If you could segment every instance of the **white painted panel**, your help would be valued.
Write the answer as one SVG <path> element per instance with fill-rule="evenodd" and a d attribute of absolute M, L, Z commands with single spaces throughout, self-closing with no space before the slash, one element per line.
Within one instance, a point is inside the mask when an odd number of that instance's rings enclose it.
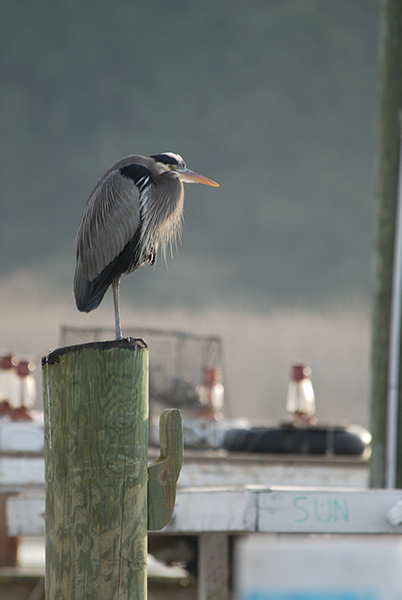
<path fill-rule="evenodd" d="M 24 485 L 44 485 L 44 460 L 43 456 L 18 456 L 4 455 L 0 457 L 0 484 L 6 486 L 10 486 L 14 485 L 19 486 Z"/>
<path fill-rule="evenodd" d="M 293 536 L 279 537 L 265 534 L 242 537 L 236 544 L 235 581 L 236 597 L 240 600 L 395 600 L 402 598 L 402 541 L 400 537 L 380 536 L 370 536 L 363 539 L 359 536 L 325 537 L 297 537 Z"/>
<path fill-rule="evenodd" d="M 292 461 L 288 458 L 281 460 L 251 460 L 218 459 L 190 460 L 185 455 L 183 468 L 180 475 L 178 483 L 179 487 L 224 486 L 242 486 L 250 484 L 265 486 L 282 486 L 343 487 L 368 488 L 369 470 L 367 463 L 354 464 L 332 462 L 322 463 L 314 462 L 306 464 L 300 461 Z"/>
<path fill-rule="evenodd" d="M 273 489 L 258 493 L 258 532 L 313 533 L 402 533 L 402 525 L 392 526 L 387 521 L 387 511 L 402 498 L 402 490 L 369 490 L 359 491 L 339 490 L 327 491 L 304 489 L 291 490 L 281 489 Z"/>
<path fill-rule="evenodd" d="M 256 520 L 256 496 L 252 491 L 246 488 L 192 488 L 188 489 L 178 489 L 175 508 L 172 520 L 164 530 L 166 532 L 220 532 L 254 531 Z"/>
<path fill-rule="evenodd" d="M 40 536 L 45 534 L 45 500 L 44 496 L 23 496 L 10 496 L 7 500 L 6 509 L 7 529 L 8 535 L 12 537 L 19 536 Z"/>
<path fill-rule="evenodd" d="M 43 450 L 44 446 L 44 431 L 43 426 L 34 422 L 24 422 L 14 421 L 9 423 L 5 422 L 0 424 L 0 446 L 1 450 L 30 451 L 34 451 L 32 452 Z"/>

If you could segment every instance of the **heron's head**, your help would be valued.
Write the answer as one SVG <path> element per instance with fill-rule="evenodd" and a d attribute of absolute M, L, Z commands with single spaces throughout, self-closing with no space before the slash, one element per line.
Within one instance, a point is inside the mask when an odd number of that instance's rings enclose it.
<path fill-rule="evenodd" d="M 190 183 L 200 183 L 212 186 L 219 187 L 219 184 L 211 180 L 188 169 L 183 159 L 180 155 L 170 152 L 165 152 L 157 155 L 153 155 L 149 158 L 153 158 L 159 175 L 165 172 L 169 172 L 183 182 Z"/>

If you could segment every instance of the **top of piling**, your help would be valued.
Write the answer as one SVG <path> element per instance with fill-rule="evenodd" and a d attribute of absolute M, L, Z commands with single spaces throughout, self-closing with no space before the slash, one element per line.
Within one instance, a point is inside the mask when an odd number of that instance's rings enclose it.
<path fill-rule="evenodd" d="M 126 337 L 125 338 L 107 341 L 100 341 L 68 346 L 56 349 L 52 351 L 42 358 L 42 366 L 46 364 L 51 365 L 59 362 L 61 356 L 69 352 L 78 353 L 85 349 L 91 349 L 105 351 L 112 349 L 124 349 L 134 351 L 140 349 L 147 350 L 148 346 L 143 339 L 139 338 Z"/>

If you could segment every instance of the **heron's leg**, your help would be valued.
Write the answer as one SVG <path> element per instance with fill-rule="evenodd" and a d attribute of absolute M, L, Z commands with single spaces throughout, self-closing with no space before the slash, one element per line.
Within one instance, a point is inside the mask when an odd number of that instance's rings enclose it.
<path fill-rule="evenodd" d="M 122 339 L 121 325 L 120 320 L 120 308 L 119 295 L 120 277 L 113 280 L 112 284 L 114 304 L 115 317 L 116 339 Z"/>

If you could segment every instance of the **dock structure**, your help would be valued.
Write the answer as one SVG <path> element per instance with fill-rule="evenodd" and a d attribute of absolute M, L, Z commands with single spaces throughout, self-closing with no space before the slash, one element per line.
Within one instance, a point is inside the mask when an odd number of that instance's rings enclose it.
<path fill-rule="evenodd" d="M 340 534 L 377 535 L 402 535 L 402 490 L 356 490 L 344 488 L 320 489 L 298 487 L 297 488 L 250 486 L 235 486 L 178 488 L 175 510 L 171 521 L 157 536 L 197 536 L 199 543 L 198 564 L 199 568 L 198 589 L 198 600 L 229 600 L 230 563 L 229 540 L 253 534 L 335 534 L 338 539 Z M 44 535 L 45 496 L 31 495 L 13 496 L 8 499 L 8 535 Z"/>
<path fill-rule="evenodd" d="M 100 584 L 108 598 L 146 598 L 146 543 L 147 533 L 163 538 L 195 536 L 198 540 L 198 600 L 228 600 L 230 594 L 231 544 L 244 536 L 258 534 L 402 534 L 400 521 L 402 490 L 368 490 L 368 457 L 269 455 L 189 450 L 184 453 L 184 464 L 181 473 L 182 443 L 179 413 L 176 409 L 161 414 L 161 451 L 147 447 L 146 349 L 139 344 L 128 347 L 125 340 L 115 343 L 97 343 L 55 352 L 46 358 L 44 367 L 46 424 L 46 507 L 44 489 L 44 455 L 40 452 L 0 452 L 0 492 L 9 494 L 6 505 L 7 530 L 10 537 L 45 534 L 45 516 L 48 550 L 47 573 L 48 598 L 58 597 L 100 597 Z M 179 485 L 175 495 L 175 485 L 180 472 Z M 111 370 L 110 360 L 118 362 Z M 83 362 L 86 372 L 79 372 Z M 78 592 L 72 591 L 73 581 Z"/>

